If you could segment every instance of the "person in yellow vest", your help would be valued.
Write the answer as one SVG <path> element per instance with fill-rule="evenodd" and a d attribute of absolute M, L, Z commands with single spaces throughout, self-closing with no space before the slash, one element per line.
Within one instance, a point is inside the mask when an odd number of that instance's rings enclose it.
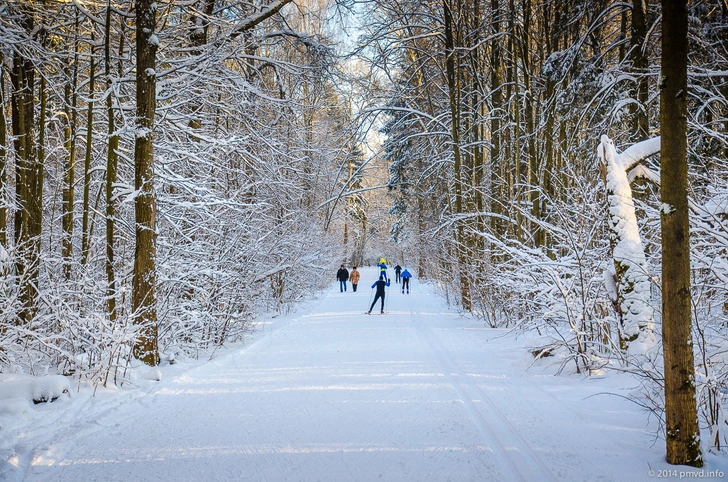
<path fill-rule="evenodd" d="M 387 267 L 385 258 L 381 257 L 379 261 L 378 267 L 380 268 L 380 276 L 383 276 L 385 281 L 388 281 L 387 272 Z"/>

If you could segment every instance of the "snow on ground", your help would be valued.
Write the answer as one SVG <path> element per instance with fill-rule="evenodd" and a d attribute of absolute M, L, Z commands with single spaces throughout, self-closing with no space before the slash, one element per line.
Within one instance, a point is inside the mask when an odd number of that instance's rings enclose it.
<path fill-rule="evenodd" d="M 585 378 L 574 375 L 554 376 L 556 369 L 545 364 L 526 369 L 532 360 L 526 340 L 454 313 L 429 287 L 414 280 L 410 296 L 389 288 L 387 315 L 365 315 L 376 269 L 363 269 L 359 292 L 339 293 L 338 284 L 298 313 L 262 322 L 246 344 L 219 352 L 211 362 L 186 362 L 161 368 L 162 381 L 140 380 L 136 388 L 92 390 L 88 387 L 56 401 L 0 414 L 0 480 L 123 481 L 198 480 L 283 481 L 571 481 L 679 479 L 718 471 L 717 481 L 728 472 L 727 458 L 708 455 L 704 470 L 670 466 L 664 462 L 664 441 L 654 439 L 655 427 L 638 407 L 621 397 L 634 387 L 634 381 L 625 375 Z"/>

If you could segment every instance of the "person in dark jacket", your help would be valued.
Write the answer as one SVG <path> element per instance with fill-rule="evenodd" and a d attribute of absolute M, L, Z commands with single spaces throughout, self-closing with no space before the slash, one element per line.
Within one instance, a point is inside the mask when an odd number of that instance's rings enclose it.
<path fill-rule="evenodd" d="M 401 266 L 397 264 L 394 268 L 395 274 L 396 275 L 395 278 L 396 283 L 399 284 L 400 282 L 400 275 L 402 271 L 402 267 Z"/>
<path fill-rule="evenodd" d="M 409 287 L 410 287 L 409 283 L 410 279 L 412 276 L 409 271 L 405 268 L 401 275 L 402 281 L 402 293 L 405 294 L 405 288 L 408 295 L 409 293 Z"/>
<path fill-rule="evenodd" d="M 379 280 L 372 285 L 372 289 L 376 287 L 376 293 L 373 301 L 367 314 L 371 314 L 372 309 L 378 300 L 381 299 L 381 314 L 385 313 L 384 312 L 385 294 L 385 287 L 390 286 L 390 280 L 385 281 L 384 276 L 380 275 Z"/>
<path fill-rule="evenodd" d="M 349 278 L 349 273 L 346 269 L 343 264 L 342 264 L 337 272 L 337 279 L 340 283 L 340 292 L 345 292 L 347 287 L 346 283 Z"/>

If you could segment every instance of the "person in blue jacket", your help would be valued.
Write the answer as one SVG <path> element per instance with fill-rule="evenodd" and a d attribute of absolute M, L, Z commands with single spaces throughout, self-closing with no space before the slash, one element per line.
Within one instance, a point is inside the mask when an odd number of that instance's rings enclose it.
<path fill-rule="evenodd" d="M 401 275 L 402 283 L 402 292 L 404 295 L 406 287 L 406 291 L 408 295 L 409 293 L 409 287 L 410 287 L 409 283 L 410 279 L 412 276 L 409 271 L 405 268 Z"/>
<path fill-rule="evenodd" d="M 378 300 L 381 299 L 381 314 L 384 314 L 385 292 L 385 287 L 390 286 L 390 280 L 385 281 L 383 276 L 380 275 L 379 280 L 374 283 L 371 287 L 377 289 L 374 299 L 367 314 L 371 314 L 372 309 Z"/>

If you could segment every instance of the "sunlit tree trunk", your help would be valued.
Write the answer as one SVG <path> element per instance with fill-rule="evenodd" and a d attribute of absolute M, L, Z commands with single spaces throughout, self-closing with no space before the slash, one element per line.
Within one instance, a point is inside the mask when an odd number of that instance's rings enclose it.
<path fill-rule="evenodd" d="M 662 0 L 662 58 L 660 94 L 660 117 L 662 138 L 661 165 L 662 288 L 662 333 L 664 357 L 666 450 L 667 463 L 700 467 L 703 463 L 697 414 L 693 349 L 691 330 L 690 251 L 689 237 L 687 162 L 687 75 L 688 23 L 687 0 Z"/>
<path fill-rule="evenodd" d="M 135 167 L 135 188 L 137 192 L 135 200 L 135 232 L 136 236 L 132 296 L 132 305 L 134 320 L 140 330 L 134 348 L 135 357 L 147 364 L 153 366 L 159 363 L 156 294 L 156 198 L 154 190 L 154 173 L 153 132 L 156 103 L 156 53 L 159 40 L 155 33 L 156 23 L 155 13 L 156 3 L 152 0 L 138 0 L 136 4 L 136 47 L 137 53 L 136 80 L 136 124 L 134 157 Z"/>

